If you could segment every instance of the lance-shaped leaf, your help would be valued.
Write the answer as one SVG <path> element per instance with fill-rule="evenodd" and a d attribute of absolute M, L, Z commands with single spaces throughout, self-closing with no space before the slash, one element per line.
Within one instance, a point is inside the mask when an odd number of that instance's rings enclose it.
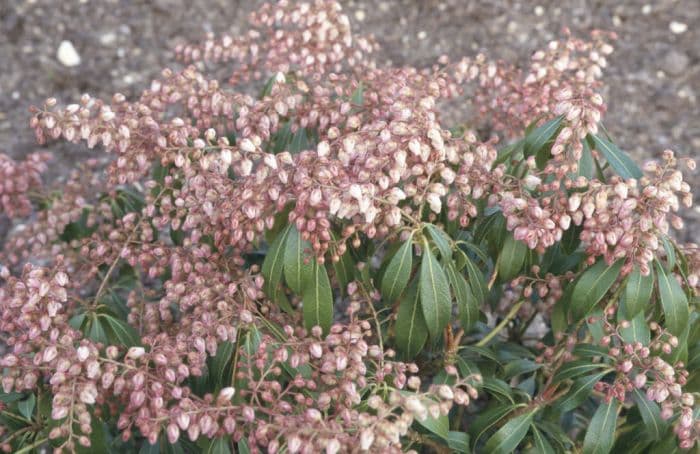
<path fill-rule="evenodd" d="M 549 441 L 548 441 L 546 436 L 537 428 L 535 424 L 532 424 L 530 430 L 531 431 L 534 444 L 534 448 L 527 452 L 530 454 L 556 454 L 556 452 Z"/>
<path fill-rule="evenodd" d="M 427 328 L 420 304 L 418 288 L 418 284 L 415 279 L 401 300 L 399 307 L 395 326 L 397 347 L 407 358 L 411 359 L 415 357 L 423 347 L 427 339 Z"/>
<path fill-rule="evenodd" d="M 639 313 L 629 321 L 629 326 L 625 328 L 620 327 L 620 334 L 623 340 L 628 343 L 641 342 L 643 345 L 647 345 L 650 341 L 650 330 L 643 313 Z"/>
<path fill-rule="evenodd" d="M 346 253 L 342 254 L 337 262 L 333 262 L 333 267 L 338 284 L 343 295 L 347 294 L 347 286 L 353 279 L 355 265 L 350 253 L 347 250 Z M 332 239 L 336 241 L 335 235 L 331 232 Z"/>
<path fill-rule="evenodd" d="M 534 415 L 536 411 L 530 411 L 530 412 L 520 415 L 510 420 L 493 435 L 491 437 L 486 444 L 485 448 L 485 452 L 496 454 L 508 454 L 513 453 L 528 432 Z"/>
<path fill-rule="evenodd" d="M 292 225 L 287 236 L 284 257 L 284 274 L 286 282 L 295 293 L 300 294 L 304 286 L 305 280 L 310 278 L 313 268 L 314 257 L 309 253 L 311 246 L 308 241 L 303 240 L 299 231 Z"/>
<path fill-rule="evenodd" d="M 553 383 L 557 383 L 564 380 L 576 378 L 577 377 L 602 368 L 607 366 L 603 363 L 593 363 L 589 360 L 577 360 L 575 361 L 567 362 L 557 371 L 553 379 Z"/>
<path fill-rule="evenodd" d="M 608 291 L 618 277 L 621 268 L 623 264 L 623 260 L 619 260 L 609 266 L 604 260 L 599 260 L 596 264 L 585 270 L 574 288 L 571 298 L 571 307 L 572 313 L 577 320 L 583 318 L 592 310 Z"/>
<path fill-rule="evenodd" d="M 306 281 L 302 291 L 303 311 L 304 322 L 307 329 L 310 329 L 314 326 L 320 326 L 326 334 L 329 331 L 333 316 L 333 297 L 327 272 L 324 266 L 319 264 L 313 259 L 311 266 L 311 278 Z"/>
<path fill-rule="evenodd" d="M 263 262 L 261 271 L 265 279 L 265 292 L 271 299 L 282 306 L 286 310 L 290 308 L 289 304 L 284 294 L 279 288 L 282 278 L 284 267 L 284 253 L 287 239 L 291 226 L 289 226 L 279 233 L 270 246 Z"/>
<path fill-rule="evenodd" d="M 449 322 L 451 311 L 451 302 L 448 281 L 442 268 L 431 251 L 426 239 L 425 239 L 419 282 L 420 292 L 420 303 L 428 330 L 432 339 L 439 338 L 443 330 Z"/>
<path fill-rule="evenodd" d="M 461 323 L 462 327 L 465 331 L 469 331 L 476 323 L 479 317 L 479 307 L 472 293 L 469 285 L 463 275 L 457 271 L 454 262 L 450 261 L 445 267 L 447 275 L 458 305 Z"/>
<path fill-rule="evenodd" d="M 470 286 L 472 293 L 476 299 L 477 304 L 481 304 L 485 302 L 489 292 L 484 276 L 479 269 L 468 256 L 464 266 L 466 268 Z"/>
<path fill-rule="evenodd" d="M 450 244 L 450 239 L 444 231 L 438 227 L 432 224 L 427 224 L 426 228 L 430 235 L 430 236 L 440 252 L 441 257 L 443 261 L 448 260 L 452 257 L 452 250 Z"/>
<path fill-rule="evenodd" d="M 625 290 L 625 304 L 626 316 L 628 320 L 634 319 L 636 315 L 642 312 L 648 305 L 650 301 L 654 284 L 654 279 L 653 272 L 646 276 L 642 275 L 639 267 L 635 266 L 628 279 Z"/>
<path fill-rule="evenodd" d="M 561 115 L 545 123 L 527 135 L 525 139 L 524 150 L 525 157 L 535 155 L 538 168 L 543 168 L 552 155 L 550 154 L 551 146 L 565 116 Z"/>
<path fill-rule="evenodd" d="M 665 431 L 666 429 L 666 421 L 661 418 L 660 409 L 657 403 L 648 399 L 645 394 L 638 389 L 633 389 L 632 396 L 637 406 L 647 431 L 646 435 L 652 440 L 659 440 Z"/>
<path fill-rule="evenodd" d="M 670 272 L 667 272 L 659 262 L 655 260 L 655 265 L 658 277 L 659 296 L 664 313 L 665 323 L 665 327 L 672 333 L 678 336 L 682 333 L 688 321 L 689 313 L 688 300 L 680 285 Z"/>
<path fill-rule="evenodd" d="M 384 273 L 381 284 L 382 297 L 388 302 L 393 302 L 398 299 L 401 294 L 405 289 L 410 277 L 413 264 L 412 259 L 413 243 L 412 245 L 413 236 L 411 235 L 399 249 L 391 259 Z"/>
<path fill-rule="evenodd" d="M 506 238 L 498 260 L 498 273 L 502 280 L 509 281 L 515 277 L 516 277 L 523 265 L 528 249 L 526 245 L 521 241 L 514 239 L 513 235 L 509 233 Z"/>
<path fill-rule="evenodd" d="M 450 431 L 448 434 L 448 438 L 447 440 L 449 448 L 454 452 L 462 454 L 468 454 L 471 452 L 469 448 L 469 436 L 467 433 L 456 431 Z"/>
<path fill-rule="evenodd" d="M 642 172 L 633 160 L 613 143 L 594 134 L 592 137 L 596 147 L 603 155 L 610 165 L 618 175 L 625 179 L 639 179 L 643 176 Z"/>
<path fill-rule="evenodd" d="M 611 451 L 615 440 L 614 436 L 617 423 L 617 419 L 619 404 L 617 399 L 613 398 L 607 403 L 601 403 L 591 420 L 585 435 L 583 447 L 583 454 L 606 454 Z"/>
<path fill-rule="evenodd" d="M 608 372 L 607 370 L 592 375 L 579 378 L 575 380 L 568 393 L 561 400 L 557 400 L 555 404 L 558 409 L 563 412 L 571 411 L 580 405 L 591 393 L 595 384 L 603 378 Z"/>

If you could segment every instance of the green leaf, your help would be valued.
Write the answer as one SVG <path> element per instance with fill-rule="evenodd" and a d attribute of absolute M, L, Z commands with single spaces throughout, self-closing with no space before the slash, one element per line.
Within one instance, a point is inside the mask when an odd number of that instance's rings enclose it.
<path fill-rule="evenodd" d="M 381 286 L 382 295 L 387 302 L 393 302 L 397 300 L 405 289 L 410 278 L 412 266 L 413 236 L 411 235 L 403 244 L 397 252 L 391 259 L 382 279 Z"/>
<path fill-rule="evenodd" d="M 482 388 L 492 395 L 498 400 L 507 401 L 514 405 L 515 402 L 513 398 L 511 387 L 504 381 L 495 377 L 491 376 L 483 378 L 482 384 Z"/>
<path fill-rule="evenodd" d="M 531 431 L 534 443 L 534 450 L 531 450 L 532 454 L 556 454 L 556 452 L 543 433 L 532 423 L 530 431 Z"/>
<path fill-rule="evenodd" d="M 579 406 L 591 393 L 595 384 L 603 378 L 609 371 L 603 371 L 598 373 L 575 380 L 568 393 L 562 397 L 564 398 L 556 401 L 556 405 L 559 410 L 563 412 L 571 411 Z"/>
<path fill-rule="evenodd" d="M 469 446 L 469 436 L 467 433 L 456 431 L 449 431 L 447 441 L 450 449 L 457 453 L 464 454 L 468 454 L 471 452 Z"/>
<path fill-rule="evenodd" d="M 140 337 L 135 329 L 121 320 L 105 314 L 100 314 L 98 317 L 105 321 L 108 334 L 108 337 L 113 337 L 113 343 L 117 345 L 127 346 L 128 347 L 140 345 Z M 109 336 L 110 333 L 114 336 Z"/>
<path fill-rule="evenodd" d="M 286 299 L 282 300 L 279 295 L 278 287 L 280 286 L 284 269 L 284 260 L 286 241 L 292 226 L 287 226 L 274 240 L 268 250 L 262 265 L 261 271 L 265 279 L 265 291 L 270 298 L 278 304 L 286 302 L 288 307 L 289 303 Z M 288 311 L 291 307 L 283 308 Z"/>
<path fill-rule="evenodd" d="M 472 440 L 472 447 L 476 447 L 477 443 L 482 436 L 499 422 L 499 421 L 517 408 L 510 404 L 497 404 L 480 412 L 474 420 L 469 426 L 469 430 Z"/>
<path fill-rule="evenodd" d="M 643 176 L 642 172 L 632 159 L 615 145 L 607 140 L 602 138 L 597 135 L 593 135 L 592 137 L 596 147 L 603 155 L 612 168 L 624 179 L 639 179 Z"/>
<path fill-rule="evenodd" d="M 228 438 L 220 437 L 211 441 L 211 442 L 205 452 L 207 454 L 232 454 L 229 446 L 229 442 Z"/>
<path fill-rule="evenodd" d="M 561 115 L 545 123 L 527 135 L 525 139 L 524 150 L 525 157 L 535 155 L 538 168 L 543 169 L 548 161 L 551 157 L 550 150 L 556 136 L 563 120 L 565 116 Z"/>
<path fill-rule="evenodd" d="M 643 313 L 638 313 L 633 319 L 629 320 L 630 326 L 626 328 L 620 328 L 620 334 L 623 340 L 628 343 L 641 342 L 644 346 L 650 343 L 650 331 L 644 315 Z"/>
<path fill-rule="evenodd" d="M 230 382 L 230 365 L 233 355 L 235 347 L 232 342 L 225 341 L 220 343 L 217 347 L 217 351 L 211 363 L 210 376 L 214 381 L 215 387 L 220 388 L 229 386 Z"/>
<path fill-rule="evenodd" d="M 564 253 L 568 255 L 572 255 L 578 248 L 580 244 L 580 235 L 583 229 L 583 226 L 571 225 L 568 229 L 563 232 L 562 238 L 560 243 L 561 249 Z"/>
<path fill-rule="evenodd" d="M 571 298 L 571 309 L 575 319 L 577 320 L 581 319 L 591 311 L 609 290 L 616 280 L 623 264 L 624 260 L 619 260 L 611 265 L 607 265 L 605 261 L 601 259 L 595 264 L 584 271 L 573 291 Z"/>
<path fill-rule="evenodd" d="M 417 280 L 408 289 L 404 297 L 401 301 L 399 307 L 395 326 L 397 347 L 407 358 L 412 359 L 418 354 L 423 347 L 427 339 L 427 328 L 420 305 L 420 303 Z"/>
<path fill-rule="evenodd" d="M 470 330 L 475 325 L 479 318 L 479 307 L 464 276 L 456 270 L 454 263 L 450 261 L 445 268 L 447 275 L 458 305 L 462 329 L 466 332 Z"/>
<path fill-rule="evenodd" d="M 31 420 L 35 407 L 36 402 L 36 398 L 34 394 L 30 394 L 26 399 L 18 402 L 18 409 L 21 415 L 30 420 Z"/>
<path fill-rule="evenodd" d="M 565 363 L 555 374 L 553 380 L 553 384 L 569 379 L 575 378 L 581 375 L 584 375 L 604 367 L 610 367 L 603 363 L 593 363 L 589 360 L 576 360 Z"/>
<path fill-rule="evenodd" d="M 427 240 L 424 247 L 419 281 L 421 305 L 425 321 L 432 339 L 439 339 L 443 330 L 449 322 L 451 314 L 451 301 L 448 283 L 445 273 L 437 260 L 430 250 Z"/>
<path fill-rule="evenodd" d="M 503 377 L 506 381 L 516 376 L 529 373 L 537 370 L 541 368 L 543 364 L 538 364 L 531 360 L 523 358 L 509 362 L 506 366 L 503 371 Z"/>
<path fill-rule="evenodd" d="M 619 403 L 614 397 L 607 403 L 603 403 L 599 406 L 590 422 L 584 439 L 583 448 L 583 454 L 606 454 L 610 452 L 614 443 L 614 436 L 617 423 L 617 418 Z"/>
<path fill-rule="evenodd" d="M 578 164 L 578 175 L 584 177 L 589 180 L 593 178 L 594 163 L 594 159 L 589 145 L 587 141 L 583 140 L 582 142 L 583 146 L 582 156 Z"/>
<path fill-rule="evenodd" d="M 627 319 L 630 320 L 640 313 L 649 305 L 651 299 L 654 283 L 653 271 L 647 276 L 642 275 L 639 266 L 635 266 L 628 279 L 625 290 L 625 310 Z"/>
<path fill-rule="evenodd" d="M 471 289 L 478 305 L 482 304 L 486 301 L 489 291 L 483 274 L 470 258 L 467 258 L 465 265 Z"/>
<path fill-rule="evenodd" d="M 97 316 L 96 314 L 91 314 L 88 320 L 89 329 L 88 332 L 87 337 L 92 340 L 106 344 L 109 342 L 105 329 L 102 323 L 102 318 Z"/>
<path fill-rule="evenodd" d="M 680 335 L 684 329 L 688 321 L 689 313 L 688 300 L 680 285 L 670 272 L 667 272 L 659 262 L 655 260 L 655 265 L 658 277 L 659 295 L 665 318 L 665 327 L 673 334 Z"/>
<path fill-rule="evenodd" d="M 450 239 L 443 230 L 436 226 L 432 224 L 426 224 L 425 228 L 429 231 L 430 236 L 440 252 L 441 257 L 443 261 L 451 259 L 452 255 L 452 249 L 450 245 Z"/>
<path fill-rule="evenodd" d="M 493 454 L 509 454 L 515 451 L 518 446 L 528 432 L 531 423 L 536 410 L 518 416 L 510 420 L 493 435 L 486 444 L 484 451 Z"/>
<path fill-rule="evenodd" d="M 517 276 L 523 265 L 528 249 L 526 245 L 521 241 L 514 239 L 513 235 L 509 233 L 506 237 L 504 244 L 498 259 L 498 271 L 500 278 L 504 281 L 509 281 Z"/>
<path fill-rule="evenodd" d="M 449 420 L 447 415 L 440 415 L 437 419 L 430 416 L 422 420 L 416 419 L 419 424 L 434 434 L 445 440 L 447 440 L 449 432 Z M 429 399 L 423 399 L 423 403 L 426 407 L 435 404 L 435 402 Z M 412 395 L 412 393 L 403 393 L 406 395 Z"/>
<path fill-rule="evenodd" d="M 647 438 L 654 441 L 661 439 L 662 436 L 666 429 L 666 422 L 661 418 L 659 406 L 656 402 L 651 401 L 638 389 L 633 389 L 632 396 L 637 406 L 645 426 Z"/>
<path fill-rule="evenodd" d="M 318 264 L 316 260 L 312 260 L 311 278 L 306 282 L 302 291 L 303 311 L 303 316 L 306 328 L 310 329 L 314 326 L 320 326 L 325 334 L 329 331 L 333 318 L 333 297 L 327 272 L 324 266 Z"/>
<path fill-rule="evenodd" d="M 346 253 L 342 254 L 337 262 L 332 263 L 336 279 L 343 295 L 347 294 L 347 289 L 348 285 L 353 279 L 353 270 L 355 266 L 353 259 L 347 250 Z"/>
<path fill-rule="evenodd" d="M 241 439 L 237 444 L 237 453 L 240 454 L 250 454 L 251 452 L 246 439 Z"/>
<path fill-rule="evenodd" d="M 314 258 L 304 251 L 311 251 L 311 246 L 308 241 L 302 240 L 300 232 L 293 226 L 291 226 L 287 237 L 284 255 L 284 273 L 285 279 L 288 285 L 295 293 L 300 294 L 304 288 L 305 280 L 310 279 L 312 274 Z"/>

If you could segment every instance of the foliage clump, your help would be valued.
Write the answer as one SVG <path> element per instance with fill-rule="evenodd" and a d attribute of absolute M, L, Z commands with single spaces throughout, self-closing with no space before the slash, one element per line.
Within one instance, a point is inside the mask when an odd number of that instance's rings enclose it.
<path fill-rule="evenodd" d="M 40 143 L 60 139 L 102 148 L 113 156 L 105 168 L 88 159 L 58 188 L 41 188 L 44 154 L 17 163 L 0 154 L 0 212 L 16 220 L 0 256 L 0 338 L 6 349 L 1 359 L 0 447 L 6 452 L 26 452 L 47 444 L 58 451 L 111 452 L 489 452 L 644 452 L 696 448 L 700 434 L 698 361 L 700 342 L 697 307 L 700 254 L 696 245 L 676 243 L 669 230 L 683 228 L 678 209 L 693 202 L 681 170 L 696 164 L 669 151 L 641 168 L 613 143 L 601 123 L 607 108 L 598 90 L 615 35 L 597 31 L 586 41 L 567 35 L 534 54 L 525 69 L 479 56 L 452 61 L 443 56 L 430 68 L 392 67 L 373 60 L 375 40 L 352 35 L 348 18 L 335 1 L 267 4 L 250 16 L 250 31 L 176 49 L 184 70 L 165 70 L 137 100 L 83 98 L 62 108 L 54 98 L 33 111 L 31 125 Z M 477 114 L 462 124 L 440 110 L 447 101 L 468 103 Z M 226 84 L 205 75 L 210 66 L 233 68 Z M 492 130 L 488 138 L 476 133 L 484 125 Z"/>

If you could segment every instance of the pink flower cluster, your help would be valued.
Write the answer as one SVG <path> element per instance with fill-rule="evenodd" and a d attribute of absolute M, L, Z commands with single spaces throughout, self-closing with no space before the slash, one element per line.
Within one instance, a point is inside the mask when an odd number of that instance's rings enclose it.
<path fill-rule="evenodd" d="M 0 214 L 4 213 L 11 218 L 27 216 L 32 210 L 32 205 L 30 199 L 30 192 L 38 189 L 41 185 L 41 175 L 46 169 L 46 162 L 50 157 L 45 153 L 31 153 L 22 161 L 15 161 L 5 154 L 0 153 Z"/>

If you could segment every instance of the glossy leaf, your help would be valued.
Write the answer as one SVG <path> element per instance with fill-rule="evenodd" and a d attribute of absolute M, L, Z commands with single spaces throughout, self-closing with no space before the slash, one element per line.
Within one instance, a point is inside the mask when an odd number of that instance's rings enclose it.
<path fill-rule="evenodd" d="M 437 246 L 443 261 L 451 259 L 452 255 L 452 250 L 450 244 L 450 239 L 444 231 L 438 227 L 432 224 L 427 224 L 426 228 L 429 234 L 435 245 Z"/>
<path fill-rule="evenodd" d="M 115 344 L 130 347 L 140 345 L 140 337 L 135 329 L 121 320 L 106 314 L 100 314 L 99 319 L 104 320 L 103 328 L 106 328 L 108 336 L 113 338 Z"/>
<path fill-rule="evenodd" d="M 609 371 L 604 371 L 592 375 L 579 378 L 575 380 L 568 393 L 558 400 L 557 400 L 555 404 L 560 411 L 565 412 L 573 410 L 581 404 L 591 393 L 595 384 L 603 378 Z"/>
<path fill-rule="evenodd" d="M 643 176 L 642 172 L 633 160 L 613 143 L 594 134 L 592 137 L 597 150 L 600 151 L 610 165 L 616 172 L 620 176 L 625 179 L 639 179 Z"/>
<path fill-rule="evenodd" d="M 534 444 L 534 450 L 531 450 L 532 454 L 556 454 L 556 452 L 544 434 L 532 423 L 530 431 L 531 431 Z"/>
<path fill-rule="evenodd" d="M 348 285 L 353 279 L 353 270 L 355 266 L 353 259 L 348 251 L 346 253 L 342 254 L 337 262 L 333 262 L 333 268 L 342 294 L 347 294 L 347 289 Z"/>
<path fill-rule="evenodd" d="M 442 268 L 431 251 L 426 242 L 423 252 L 419 283 L 420 304 L 431 339 L 438 339 L 449 322 L 451 314 L 451 301 L 448 282 L 447 278 Z"/>
<path fill-rule="evenodd" d="M 625 328 L 620 327 L 620 334 L 623 340 L 628 343 L 640 342 L 644 345 L 648 345 L 650 341 L 650 330 L 643 313 L 639 313 L 629 321 L 629 327 Z"/>
<path fill-rule="evenodd" d="M 665 322 L 665 327 L 672 333 L 676 335 L 680 335 L 686 326 L 688 320 L 689 314 L 688 300 L 680 285 L 671 273 L 667 272 L 659 262 L 655 260 L 655 265 L 658 278 L 659 297 L 664 314 Z"/>
<path fill-rule="evenodd" d="M 468 281 L 473 294 L 476 299 L 476 303 L 479 305 L 485 302 L 489 292 L 484 276 L 477 266 L 473 262 L 469 257 L 465 264 L 467 271 Z"/>
<path fill-rule="evenodd" d="M 565 116 L 561 115 L 545 123 L 537 128 L 525 137 L 524 153 L 527 158 L 532 155 L 536 156 L 538 168 L 543 168 L 550 156 L 550 149 Z"/>
<path fill-rule="evenodd" d="M 284 276 L 288 285 L 295 293 L 300 294 L 305 284 L 305 280 L 310 278 L 313 270 L 313 265 L 314 259 L 308 251 L 312 249 L 308 241 L 302 240 L 300 232 L 293 226 L 291 226 L 286 241 L 284 256 Z"/>
<path fill-rule="evenodd" d="M 509 233 L 506 238 L 498 260 L 498 271 L 500 278 L 504 281 L 509 281 L 516 277 L 523 266 L 528 249 L 528 247 L 521 241 L 514 239 L 513 235 Z"/>
<path fill-rule="evenodd" d="M 596 264 L 585 270 L 576 285 L 571 296 L 571 309 L 575 319 L 579 320 L 588 314 L 592 310 L 608 291 L 617 279 L 624 261 L 620 259 L 611 265 L 607 265 L 605 261 L 601 259 Z"/>
<path fill-rule="evenodd" d="M 614 436 L 617 423 L 617 418 L 619 403 L 617 399 L 613 398 L 607 403 L 600 404 L 591 420 L 585 435 L 583 446 L 583 454 L 606 454 L 611 451 L 614 443 Z"/>
<path fill-rule="evenodd" d="M 428 332 L 420 304 L 417 281 L 410 286 L 401 300 L 398 311 L 395 328 L 396 332 L 396 341 L 398 349 L 408 358 L 412 359 L 418 354 L 423 347 L 427 339 Z"/>
<path fill-rule="evenodd" d="M 333 296 L 327 272 L 324 266 L 319 264 L 314 260 L 312 261 L 311 278 L 305 284 L 302 291 L 303 311 L 304 322 L 307 329 L 311 329 L 314 326 L 320 326 L 326 334 L 327 333 L 333 320 Z"/>
<path fill-rule="evenodd" d="M 232 454 L 229 446 L 229 442 L 228 438 L 220 437 L 211 441 L 208 447 L 205 452 L 207 454 Z"/>
<path fill-rule="evenodd" d="M 34 394 L 30 394 L 29 397 L 22 401 L 18 402 L 18 409 L 21 415 L 27 419 L 31 420 L 35 408 L 36 402 L 36 398 Z"/>
<path fill-rule="evenodd" d="M 469 443 L 470 439 L 468 434 L 463 432 L 455 431 L 449 431 L 447 441 L 448 445 L 452 452 L 463 454 L 468 454 L 471 452 L 469 447 Z"/>
<path fill-rule="evenodd" d="M 468 428 L 472 441 L 472 447 L 475 447 L 481 438 L 504 417 L 516 409 L 512 404 L 497 404 L 480 412 Z"/>
<path fill-rule="evenodd" d="M 510 420 L 502 427 L 490 438 L 485 447 L 485 452 L 496 454 L 509 454 L 514 452 L 529 430 L 535 411 L 532 411 L 518 416 Z"/>
<path fill-rule="evenodd" d="M 638 389 L 633 389 L 632 396 L 643 420 L 646 431 L 646 435 L 651 440 L 660 440 L 666 429 L 666 422 L 661 418 L 660 409 L 657 403 L 649 400 L 643 392 Z"/>
<path fill-rule="evenodd" d="M 400 297 L 409 281 L 413 264 L 412 258 L 413 248 L 413 238 L 411 235 L 403 244 L 391 259 L 387 268 L 382 278 L 381 289 L 383 298 L 388 302 L 394 302 Z"/>
<path fill-rule="evenodd" d="M 282 279 L 284 268 L 284 261 L 286 241 L 292 226 L 289 226 L 279 233 L 270 246 L 263 262 L 261 271 L 265 279 L 265 291 L 270 298 L 284 308 L 289 312 L 290 306 L 283 293 L 279 288 Z"/>
<path fill-rule="evenodd" d="M 625 307 L 626 317 L 630 320 L 643 311 L 649 304 L 651 299 L 654 283 L 653 271 L 647 276 L 642 275 L 639 267 L 635 266 L 628 279 L 625 290 Z"/>
<path fill-rule="evenodd" d="M 479 317 L 479 307 L 464 276 L 457 271 L 453 262 L 449 262 L 445 268 L 447 276 L 458 306 L 460 316 L 461 326 L 465 331 L 469 331 L 476 323 Z"/>
<path fill-rule="evenodd" d="M 572 379 L 587 374 L 607 366 L 603 363 L 593 363 L 589 360 L 576 360 L 565 363 L 555 374 L 553 379 L 553 383 L 557 383 L 568 379 Z"/>

